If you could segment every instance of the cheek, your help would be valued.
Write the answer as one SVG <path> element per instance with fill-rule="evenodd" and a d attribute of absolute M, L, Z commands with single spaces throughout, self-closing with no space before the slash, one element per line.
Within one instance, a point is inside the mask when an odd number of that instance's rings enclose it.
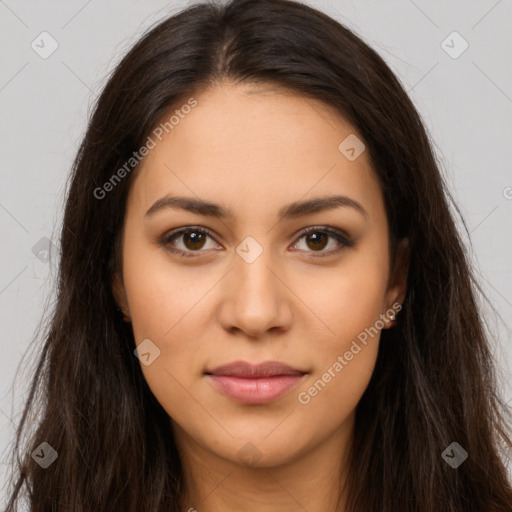
<path fill-rule="evenodd" d="M 378 258 L 366 259 L 361 257 L 356 261 L 356 257 L 350 266 L 350 271 L 331 272 L 327 287 L 310 295 L 308 304 L 318 315 L 326 326 L 318 336 L 317 346 L 322 348 L 316 353 L 314 373 L 300 389 L 297 396 L 298 402 L 315 418 L 321 417 L 325 423 L 333 426 L 342 422 L 356 406 L 368 384 L 372 374 L 377 357 L 381 330 L 384 324 L 379 316 L 387 310 L 384 306 L 387 277 L 386 268 L 387 262 L 386 258 Z"/>
<path fill-rule="evenodd" d="M 126 244 L 124 262 L 124 283 L 129 304 L 133 331 L 137 346 L 147 338 L 158 347 L 159 354 L 150 365 L 141 364 L 141 369 L 149 386 L 159 401 L 170 412 L 176 410 L 180 404 L 190 402 L 190 384 L 193 380 L 192 371 L 203 368 L 205 331 L 208 320 L 208 292 L 219 279 L 212 272 L 208 273 L 197 267 L 184 268 L 172 263 L 159 251 L 142 247 L 142 243 Z M 180 384 L 185 385 L 187 392 Z"/>
<path fill-rule="evenodd" d="M 200 300 L 206 293 L 211 285 L 211 277 L 201 278 L 201 272 L 198 267 L 182 267 L 171 261 L 171 256 L 166 255 L 164 249 L 156 249 L 143 241 L 139 243 L 127 244 L 125 248 L 124 269 L 124 282 L 132 319 L 132 324 L 136 340 L 142 339 L 153 336 L 157 339 L 165 340 L 171 337 L 173 332 L 178 328 L 191 310 L 201 306 Z"/>
<path fill-rule="evenodd" d="M 331 354 L 324 358 L 324 363 L 321 369 L 311 377 L 297 393 L 296 398 L 298 410 L 309 426 L 309 435 L 312 439 L 324 436 L 326 432 L 330 432 L 347 427 L 361 398 L 369 383 L 374 369 L 378 351 L 379 334 L 372 341 L 365 346 L 357 340 L 349 342 L 338 350 L 333 350 Z"/>
<path fill-rule="evenodd" d="M 313 288 L 310 282 L 302 281 L 304 288 L 308 287 L 310 291 L 306 296 L 308 305 L 322 321 L 324 336 L 323 348 L 332 351 L 341 350 L 367 328 L 374 326 L 386 309 L 385 304 L 387 277 L 386 266 L 387 262 L 376 259 L 368 260 L 355 256 L 352 261 L 344 267 L 336 270 L 330 269 L 325 279 L 317 279 Z"/>

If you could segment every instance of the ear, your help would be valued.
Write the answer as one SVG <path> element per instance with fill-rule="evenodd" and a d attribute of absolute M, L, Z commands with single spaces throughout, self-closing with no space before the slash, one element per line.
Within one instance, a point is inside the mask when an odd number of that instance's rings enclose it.
<path fill-rule="evenodd" d="M 123 280 L 119 272 L 116 272 L 113 277 L 112 282 L 112 290 L 113 296 L 118 306 L 122 310 L 125 315 L 130 316 L 127 299 L 123 282 Z"/>
<path fill-rule="evenodd" d="M 397 303 L 402 305 L 405 299 L 407 288 L 407 282 L 410 260 L 410 250 L 408 238 L 404 238 L 399 241 L 396 250 L 395 264 L 390 276 L 388 288 L 386 296 L 386 303 L 388 308 L 392 307 L 393 304 Z"/>

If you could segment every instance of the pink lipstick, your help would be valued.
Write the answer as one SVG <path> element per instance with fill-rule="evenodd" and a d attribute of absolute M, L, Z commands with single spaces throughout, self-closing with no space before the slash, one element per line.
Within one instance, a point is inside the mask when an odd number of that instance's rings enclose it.
<path fill-rule="evenodd" d="M 243 361 L 236 361 L 205 372 L 213 386 L 220 392 L 238 402 L 249 404 L 264 404 L 277 399 L 299 384 L 307 372 L 295 369 L 283 363 L 275 361 L 266 361 L 256 365 Z"/>

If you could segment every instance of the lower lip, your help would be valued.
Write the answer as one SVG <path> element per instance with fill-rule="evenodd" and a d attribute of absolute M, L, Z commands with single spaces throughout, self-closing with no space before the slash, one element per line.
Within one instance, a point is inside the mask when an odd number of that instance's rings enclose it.
<path fill-rule="evenodd" d="M 217 375 L 208 375 L 213 385 L 221 392 L 225 395 L 237 401 L 248 404 L 262 404 L 270 402 L 280 397 L 289 391 L 301 381 L 304 375 L 284 375 L 272 377 L 252 378 L 245 378 Z"/>

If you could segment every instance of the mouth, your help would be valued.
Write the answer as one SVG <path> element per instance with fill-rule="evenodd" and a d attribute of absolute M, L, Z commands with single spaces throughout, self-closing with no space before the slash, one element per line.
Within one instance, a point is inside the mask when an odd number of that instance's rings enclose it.
<path fill-rule="evenodd" d="M 283 363 L 272 361 L 267 361 L 256 365 L 243 361 L 237 361 L 205 372 L 205 374 L 216 390 L 228 397 L 238 402 L 248 404 L 261 404 L 268 403 L 284 395 L 299 384 L 308 373 L 291 367 Z"/>

